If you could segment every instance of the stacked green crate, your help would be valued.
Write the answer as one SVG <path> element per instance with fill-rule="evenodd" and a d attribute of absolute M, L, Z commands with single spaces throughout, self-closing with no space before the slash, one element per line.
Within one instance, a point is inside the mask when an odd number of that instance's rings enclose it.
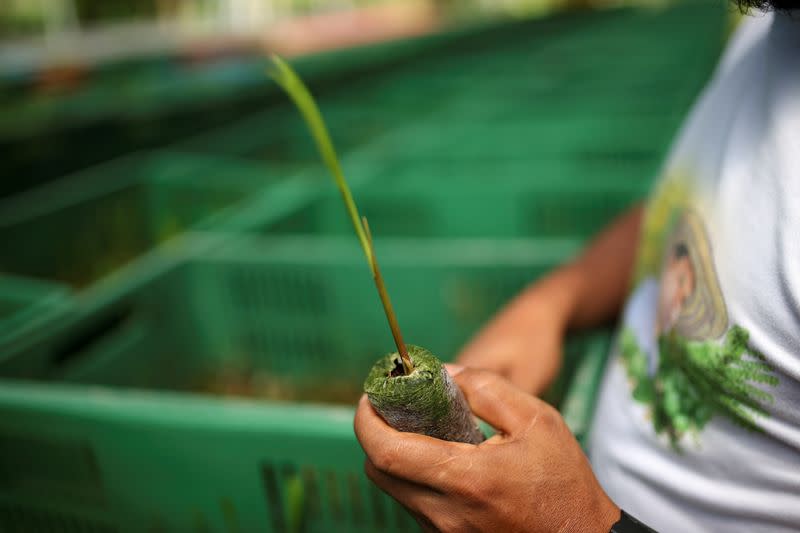
<path fill-rule="evenodd" d="M 59 361 L 95 335 L 94 330 L 125 322 L 127 310 L 120 309 L 107 318 L 94 310 L 114 303 L 174 265 L 177 260 L 171 250 L 179 246 L 180 237 L 196 231 L 219 231 L 207 246 L 224 243 L 231 234 L 251 226 L 254 213 L 263 222 L 263 209 L 271 210 L 276 218 L 308 202 L 318 188 L 315 180 L 303 179 L 288 165 L 257 165 L 239 160 L 204 155 L 162 151 L 138 153 L 93 167 L 0 203 L 0 239 L 11 244 L 0 251 L 0 287 L 0 298 L 5 316 L 0 321 L 0 375 L 24 378 L 58 378 L 52 357 Z M 64 327 L 73 327 L 76 340 L 51 356 L 45 344 L 55 334 L 46 318 L 53 314 Z M 88 358 L 103 366 L 110 353 L 103 344 Z M 84 332 L 76 325 L 87 314 L 97 323 Z M 43 288 L 61 296 L 52 312 L 38 301 L 56 301 Z M 135 359 L 136 367 L 147 373 L 156 370 L 145 368 L 147 359 Z"/>
<path fill-rule="evenodd" d="M 345 153 L 344 170 L 356 184 L 358 200 L 379 235 L 519 237 L 553 234 L 587 237 L 646 193 L 665 152 L 694 95 L 708 75 L 723 41 L 724 22 L 719 6 L 702 3 L 655 11 L 615 10 L 589 14 L 573 14 L 479 29 L 450 41 L 388 71 L 316 94 L 336 144 Z M 318 169 L 321 189 L 325 187 L 316 151 L 295 110 L 269 111 L 216 132 L 190 140 L 181 149 L 238 156 L 258 162 L 289 164 L 299 169 Z M 336 234 L 348 229 L 330 184 L 331 194 L 276 223 L 266 222 L 257 229 L 272 232 Z M 600 194 L 607 202 L 593 201 Z"/>
<path fill-rule="evenodd" d="M 348 238 L 326 240 L 252 237 L 209 248 L 209 235 L 183 239 L 179 248 L 185 259 L 111 301 L 100 304 L 87 301 L 79 319 L 57 326 L 39 348 L 50 379 L 62 383 L 46 387 L 3 380 L 0 390 L 0 446 L 5 483 L 0 483 L 0 526 L 15 520 L 42 528 L 66 520 L 132 532 L 148 527 L 181 531 L 204 526 L 211 531 L 237 526 L 244 531 L 408 530 L 413 523 L 400 507 L 378 492 L 363 476 L 363 457 L 352 432 L 353 408 L 365 369 L 392 344 L 367 269 L 355 243 Z M 567 240 L 504 242 L 421 242 L 390 239 L 377 245 L 384 272 L 409 341 L 425 344 L 448 359 L 487 314 L 528 280 L 573 254 L 579 244 Z M 608 339 L 601 334 L 570 339 L 566 352 L 570 362 L 587 354 L 603 357 Z M 211 392 L 261 399 L 258 405 L 244 400 L 217 402 L 196 395 Z M 311 247 L 315 248 L 315 261 L 308 260 Z"/>
<path fill-rule="evenodd" d="M 76 67 L 76 83 L 53 90 L 38 87 L 35 73 L 16 85 L 0 88 L 0 147 L 3 171 L 9 178 L 0 183 L 0 196 L 18 192 L 70 172 L 137 150 L 161 146 L 195 134 L 199 131 L 221 125 L 265 107 L 290 107 L 264 74 L 269 58 L 262 51 L 250 50 L 235 56 L 203 61 L 167 56 L 156 56 L 107 65 Z M 315 54 L 296 59 L 295 64 L 304 77 L 317 87 L 340 86 L 359 76 L 370 76 L 461 35 L 460 31 L 380 44 L 373 46 Z"/>
<path fill-rule="evenodd" d="M 63 318 L 70 311 L 71 295 L 67 287 L 53 283 L 41 282 L 31 279 L 0 274 L 0 369 L 3 365 L 2 360 L 10 354 L 24 349 L 53 323 Z"/>
<path fill-rule="evenodd" d="M 376 165 L 372 161 L 351 159 L 345 164 L 348 177 L 361 185 L 355 195 L 361 213 L 367 217 L 378 241 L 383 237 L 452 238 L 516 238 L 551 236 L 583 238 L 596 232 L 610 219 L 646 194 L 649 184 L 640 178 L 643 172 L 652 169 L 638 162 L 589 162 L 577 160 L 552 160 L 534 165 L 513 159 L 493 161 L 479 160 L 471 164 L 447 160 Z M 284 217 L 267 219 L 256 228 L 263 233 L 285 234 L 352 235 L 352 227 L 337 192 L 330 185 L 324 194 Z M 564 183 L 564 176 L 582 176 L 585 180 Z"/>
<path fill-rule="evenodd" d="M 348 237 L 319 240 L 312 237 L 261 238 L 256 236 L 217 240 L 215 234 L 190 236 L 169 249 L 162 272 L 142 279 L 112 299 L 87 299 L 79 310 L 91 324 L 95 315 L 107 308 L 122 309 L 116 320 L 96 321 L 117 325 L 144 315 L 152 317 L 148 330 L 155 328 L 153 339 L 165 346 L 151 346 L 146 357 L 159 357 L 152 366 L 164 370 L 172 363 L 155 355 L 173 352 L 174 369 L 209 366 L 216 368 L 226 361 L 266 370 L 295 379 L 316 373 L 328 361 L 337 361 L 337 375 L 358 389 L 365 370 L 376 356 L 393 346 L 366 264 L 355 242 Z M 489 314 L 530 280 L 577 252 L 578 242 L 566 239 L 528 240 L 494 242 L 487 240 L 432 240 L 386 239 L 376 244 L 386 281 L 394 296 L 393 302 L 410 342 L 424 345 L 447 358 L 453 357 L 457 349 Z M 61 355 L 58 360 L 81 362 L 76 367 L 64 366 L 64 379 L 103 383 L 107 380 L 102 365 L 97 367 L 80 351 L 92 341 Z M 188 249 L 190 261 L 171 261 L 169 257 L 183 257 Z M 63 337 L 73 339 L 75 327 L 70 326 Z M 62 345 L 55 334 L 47 343 Z M 137 380 L 129 375 L 129 383 L 136 386 Z M 67 346 L 76 346 L 76 342 L 63 342 Z"/>
<path fill-rule="evenodd" d="M 176 149 L 183 151 L 240 158 L 267 166 L 286 165 L 297 171 L 308 170 L 323 176 L 323 170 L 317 150 L 312 141 L 306 127 L 293 107 L 289 105 L 285 107 L 270 108 L 233 123 L 229 126 L 198 135 L 176 145 Z M 422 101 L 416 106 L 414 115 L 410 114 L 407 103 L 384 103 L 379 106 L 363 105 L 354 94 L 347 98 L 340 95 L 328 97 L 329 92 L 324 92 L 319 100 L 327 124 L 335 139 L 337 150 L 340 154 L 362 153 L 366 159 L 374 160 L 376 155 L 374 145 L 378 139 L 390 132 L 400 130 L 431 112 L 436 105 Z"/>
<path fill-rule="evenodd" d="M 263 169 L 207 156 L 155 153 L 129 156 L 68 177 L 48 186 L 12 198 L 0 204 L 0 241 L 14 244 L 0 250 L 0 272 L 64 283 L 77 288 L 86 287 L 145 254 L 162 242 L 203 222 L 213 226 L 214 218 L 224 215 L 226 210 L 247 199 L 273 181 L 285 179 L 289 176 L 279 171 L 271 175 Z"/>
<path fill-rule="evenodd" d="M 149 531 L 414 531 L 414 519 L 363 476 L 363 456 L 352 432 L 353 408 L 312 405 L 275 404 L 240 400 L 223 402 L 193 395 L 99 388 L 5 382 L 0 389 L 0 465 L 5 473 L 0 489 L 0 524 L 10 531 L 56 531 L 65 523 L 78 530 L 130 532 Z M 595 338 L 573 347 L 586 353 L 605 350 L 603 338 Z"/>

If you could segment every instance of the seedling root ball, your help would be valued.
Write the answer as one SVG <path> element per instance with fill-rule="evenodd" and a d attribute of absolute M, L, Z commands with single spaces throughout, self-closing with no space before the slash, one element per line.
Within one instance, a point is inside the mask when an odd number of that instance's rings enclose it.
<path fill-rule="evenodd" d="M 407 345 L 409 355 L 415 368 L 408 376 L 403 373 L 402 361 L 397 353 L 386 355 L 375 363 L 364 383 L 364 389 L 372 405 L 388 424 L 399 431 L 419 433 L 444 440 L 477 444 L 485 439 L 477 424 L 461 391 L 440 361 L 430 351 L 417 346 Z"/>

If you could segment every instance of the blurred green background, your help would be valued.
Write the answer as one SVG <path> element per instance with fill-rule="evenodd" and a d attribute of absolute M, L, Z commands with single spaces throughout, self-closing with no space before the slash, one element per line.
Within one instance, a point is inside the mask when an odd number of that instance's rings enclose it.
<path fill-rule="evenodd" d="M 450 360 L 487 319 L 525 285 L 576 254 L 590 237 L 621 212 L 645 198 L 684 116 L 713 69 L 733 20 L 723 1 L 654 2 L 481 0 L 463 1 L 115 1 L 17 0 L 0 3 L 0 243 L 0 531 L 405 531 L 413 525 L 407 514 L 367 482 L 351 427 L 353 407 L 371 362 L 394 346 L 369 274 L 338 195 L 295 108 L 264 74 L 270 52 L 288 57 L 317 96 L 360 209 L 370 222 L 380 262 L 406 339 Z M 563 373 L 546 398 L 557 405 L 580 442 L 585 444 L 609 342 L 608 330 L 569 335 Z"/>

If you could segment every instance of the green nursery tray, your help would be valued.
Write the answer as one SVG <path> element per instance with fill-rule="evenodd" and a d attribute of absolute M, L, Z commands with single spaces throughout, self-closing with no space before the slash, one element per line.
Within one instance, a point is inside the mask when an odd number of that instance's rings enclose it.
<path fill-rule="evenodd" d="M 59 320 L 68 310 L 72 302 L 72 292 L 65 286 L 46 282 L 0 274 L 0 360 L 8 353 L 31 341 L 46 335 L 49 325 Z"/>
<path fill-rule="evenodd" d="M 415 526 L 405 511 L 370 484 L 363 474 L 363 455 L 352 433 L 353 408 L 364 376 L 375 358 L 393 347 L 367 269 L 350 239 L 247 239 L 195 255 L 187 240 L 187 259 L 111 302 L 85 306 L 82 319 L 58 329 L 39 351 L 47 354 L 50 369 L 45 380 L 2 379 L 0 387 L 0 526 L 38 531 L 68 523 L 91 531 L 407 531 Z M 391 239 L 376 243 L 386 278 L 408 340 L 428 346 L 447 360 L 481 323 L 528 280 L 573 254 L 578 244 L 568 241 L 522 241 L 513 243 L 441 242 L 427 246 Z M 549 398 L 558 405 L 572 405 L 570 419 L 580 440 L 587 430 L 592 401 L 573 402 L 568 394 L 590 394 L 608 347 L 606 333 L 589 333 L 568 339 L 564 375 Z M 583 371 L 578 386 L 572 376 L 591 359 L 596 376 Z"/>
<path fill-rule="evenodd" d="M 192 228 L 219 228 L 232 209 L 272 183 L 288 179 L 292 171 L 276 166 L 272 170 L 214 157 L 157 152 L 129 156 L 81 172 L 0 203 L 0 241 L 9 244 L 0 251 L 0 272 L 64 283 L 76 288 L 83 288 L 150 251 L 163 242 Z"/>

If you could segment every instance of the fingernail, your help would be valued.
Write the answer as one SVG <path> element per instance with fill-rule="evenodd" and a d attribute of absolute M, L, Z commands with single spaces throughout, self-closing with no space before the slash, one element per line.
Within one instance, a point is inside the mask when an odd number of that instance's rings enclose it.
<path fill-rule="evenodd" d="M 465 367 L 461 365 L 453 363 L 445 363 L 444 365 L 446 369 L 451 376 L 455 376 L 464 370 Z"/>

